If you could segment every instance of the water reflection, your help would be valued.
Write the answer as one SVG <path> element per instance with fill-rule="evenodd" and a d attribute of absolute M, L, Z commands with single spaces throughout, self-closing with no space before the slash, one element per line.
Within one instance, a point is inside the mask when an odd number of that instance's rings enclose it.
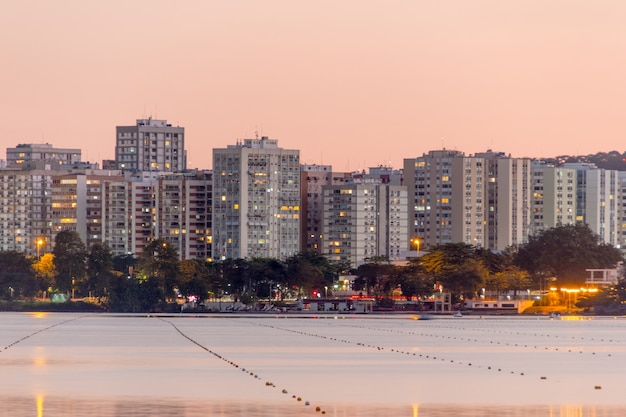
<path fill-rule="evenodd" d="M 131 415 L 136 417 L 171 416 L 199 417 L 204 416 L 230 417 L 235 416 L 258 417 L 268 417 L 272 416 L 291 417 L 322 414 L 313 408 L 299 404 L 259 403 L 224 401 L 190 401 L 144 398 L 135 399 L 131 398 L 114 400 L 85 398 L 80 399 L 60 398 L 46 398 L 44 403 L 44 395 L 36 395 L 34 407 L 37 417 L 62 416 L 67 417 L 89 416 L 108 417 L 125 417 Z M 626 415 L 626 407 L 614 407 L 571 405 L 538 405 L 494 406 L 472 405 L 431 405 L 415 404 L 408 406 L 403 406 L 344 404 L 329 404 L 323 412 L 326 416 L 341 417 L 355 416 L 370 417 L 390 416 L 399 417 L 450 417 L 494 417 L 509 416 L 566 417 L 621 417 Z M 24 397 L 0 397 L 1 410 L 0 417 L 19 417 L 30 414 L 33 407 L 33 399 Z"/>

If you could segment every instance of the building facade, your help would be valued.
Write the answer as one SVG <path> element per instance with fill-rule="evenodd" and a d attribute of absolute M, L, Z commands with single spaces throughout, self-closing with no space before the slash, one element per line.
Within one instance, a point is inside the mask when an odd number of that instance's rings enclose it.
<path fill-rule="evenodd" d="M 541 162 L 532 162 L 532 186 L 533 190 L 532 203 L 532 217 L 531 234 L 535 235 L 543 230 L 556 227 L 576 224 L 577 178 L 577 174 L 575 169 L 552 166 Z"/>
<path fill-rule="evenodd" d="M 7 158 L 7 166 L 12 166 L 21 165 L 31 161 L 41 161 L 53 165 L 70 165 L 81 162 L 81 149 L 75 149 L 55 148 L 50 144 L 20 144 L 13 148 L 7 148 L 6 152 Z"/>
<path fill-rule="evenodd" d="M 135 126 L 120 126 L 116 127 L 115 161 L 118 169 L 125 171 L 148 171 L 171 172 L 180 172 L 186 170 L 186 158 L 184 145 L 185 139 L 184 128 L 168 124 L 166 120 L 149 119 L 137 119 Z"/>
<path fill-rule="evenodd" d="M 593 232 L 600 237 L 601 242 L 615 246 L 619 245 L 621 232 L 619 197 L 620 188 L 618 171 L 601 169 L 590 163 L 565 163 L 562 167 L 576 170 L 577 176 L 576 209 L 576 223 L 581 224 L 587 224 Z"/>
<path fill-rule="evenodd" d="M 322 242 L 323 220 L 323 187 L 327 185 L 340 185 L 350 181 L 351 177 L 349 173 L 333 172 L 331 166 L 327 165 L 301 165 L 301 251 L 308 252 L 319 254 L 323 252 Z"/>
<path fill-rule="evenodd" d="M 300 168 L 299 151 L 279 148 L 277 140 L 262 137 L 253 139 L 246 139 L 226 148 L 213 150 L 213 198 L 212 259 L 263 257 L 285 259 L 300 252 Z"/>
<path fill-rule="evenodd" d="M 32 256 L 39 255 L 51 250 L 53 246 L 53 237 L 51 217 L 52 213 L 51 203 L 52 187 L 52 172 L 41 170 L 23 170 L 16 168 L 5 168 L 0 170 L 0 251 L 17 251 Z"/>
<path fill-rule="evenodd" d="M 399 260 L 409 244 L 408 230 L 408 195 L 406 187 L 367 183 L 365 184 L 352 183 L 351 184 L 323 186 L 324 211 L 323 218 L 323 254 L 331 261 L 347 263 L 353 267 L 357 267 L 373 258 L 383 257 L 391 261 Z"/>

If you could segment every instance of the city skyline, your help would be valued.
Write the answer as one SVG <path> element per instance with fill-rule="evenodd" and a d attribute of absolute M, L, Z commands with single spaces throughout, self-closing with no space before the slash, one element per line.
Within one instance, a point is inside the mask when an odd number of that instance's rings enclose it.
<path fill-rule="evenodd" d="M 189 168 L 211 168 L 211 151 L 243 139 L 264 136 L 279 140 L 282 147 L 301 150 L 301 163 L 332 165 L 337 171 L 352 171 L 380 165 L 402 168 L 403 159 L 417 157 L 433 149 L 459 150 L 471 154 L 491 149 L 520 157 L 542 157 L 624 150 L 621 96 L 625 96 L 626 28 L 621 22 L 626 6 L 623 2 L 522 1 L 502 2 L 484 0 L 440 2 L 324 1 L 306 5 L 281 0 L 216 2 L 190 1 L 172 7 L 165 1 L 108 2 L 104 3 L 67 0 L 59 2 L 13 2 L 5 7 L 0 43 L 5 64 L 0 69 L 4 89 L 0 101 L 0 147 L 11 148 L 20 143 L 49 143 L 59 148 L 81 148 L 84 160 L 100 163 L 104 159 L 114 159 L 116 126 L 132 126 L 136 119 L 154 117 L 185 128 Z"/>

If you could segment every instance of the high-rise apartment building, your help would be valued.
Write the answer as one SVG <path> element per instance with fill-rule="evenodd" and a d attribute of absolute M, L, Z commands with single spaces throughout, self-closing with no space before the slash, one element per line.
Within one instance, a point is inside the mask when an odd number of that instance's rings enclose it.
<path fill-rule="evenodd" d="M 176 249 L 180 259 L 210 259 L 211 219 L 211 188 L 212 176 L 210 171 L 191 171 L 182 173 L 161 174 L 146 172 L 136 173 L 128 178 L 128 193 L 127 204 L 130 215 L 130 227 L 128 233 L 128 252 L 140 256 L 147 244 L 156 239 L 163 239 Z"/>
<path fill-rule="evenodd" d="M 0 250 L 22 252 L 28 255 L 34 256 L 51 250 L 53 246 L 53 237 L 51 221 L 51 206 L 52 172 L 41 170 L 23 170 L 16 168 L 5 168 L 0 170 Z"/>
<path fill-rule="evenodd" d="M 502 251 L 508 247 L 526 243 L 531 232 L 532 216 L 532 166 L 530 158 L 513 158 L 501 152 L 488 151 L 483 153 L 478 153 L 473 156 L 483 160 L 485 179 L 484 178 L 485 218 L 484 237 L 485 247 L 493 251 Z"/>
<path fill-rule="evenodd" d="M 410 199 L 409 212 L 410 219 L 409 232 L 411 238 L 419 238 L 425 248 L 432 245 L 460 242 L 496 251 L 500 251 L 511 245 L 521 244 L 527 241 L 531 223 L 531 164 L 528 158 L 515 158 L 491 151 L 468 156 L 458 151 L 441 150 L 429 152 L 421 157 L 404 160 L 404 184 L 408 187 Z"/>
<path fill-rule="evenodd" d="M 110 194 L 112 187 L 119 186 L 124 182 L 124 178 L 119 171 L 105 171 L 79 170 L 53 176 L 51 198 L 52 210 L 51 217 L 53 236 L 62 231 L 76 231 L 87 248 L 97 243 L 101 244 L 108 243 L 107 235 L 114 235 L 127 231 L 128 223 L 117 220 L 113 224 L 106 202 L 110 199 L 116 199 L 120 193 Z M 112 232 L 112 228 L 117 228 L 119 232 Z"/>
<path fill-rule="evenodd" d="M 531 234 L 536 234 L 543 230 L 560 226 L 576 224 L 577 177 L 576 169 L 547 165 L 546 163 L 535 161 L 532 165 L 532 187 L 533 191 L 532 204 L 532 211 Z"/>
<path fill-rule="evenodd" d="M 116 135 L 115 158 L 118 169 L 125 171 L 145 171 L 178 172 L 186 170 L 186 158 L 184 146 L 184 128 L 170 125 L 164 120 L 149 119 L 137 119 L 135 126 L 116 126 Z"/>
<path fill-rule="evenodd" d="M 442 150 L 436 150 L 416 158 L 404 159 L 404 184 L 408 186 L 409 198 L 409 234 L 411 238 L 419 238 L 425 248 L 432 245 L 449 243 L 453 242 L 452 229 L 452 179 L 453 161 L 457 158 L 463 158 L 464 154 L 460 151 Z M 474 181 L 471 176 L 478 174 L 474 172 L 463 176 L 463 180 Z M 467 198 L 474 202 L 476 197 L 471 195 L 472 191 L 469 189 Z M 476 238 L 475 233 L 470 235 L 470 240 Z M 472 184 L 468 182 L 467 186 L 471 188 Z M 483 175 L 482 170 L 479 174 Z"/>
<path fill-rule="evenodd" d="M 621 226 L 619 208 L 619 194 L 620 188 L 618 171 L 601 169 L 590 163 L 565 163 L 562 167 L 575 169 L 577 173 L 577 184 L 576 223 L 581 224 L 587 224 L 593 232 L 597 234 L 603 243 L 616 246 L 620 243 Z"/>
<path fill-rule="evenodd" d="M 322 254 L 323 208 L 323 194 L 322 187 L 328 185 L 340 185 L 350 181 L 350 173 L 332 172 L 332 167 L 328 165 L 301 165 L 301 250 L 304 252 L 310 252 L 318 254 Z"/>
<path fill-rule="evenodd" d="M 213 202 L 212 255 L 213 259 L 264 257 L 284 259 L 300 252 L 300 163 L 298 150 L 288 150 L 278 147 L 278 141 L 267 137 L 247 139 L 225 148 L 213 150 Z"/>
<path fill-rule="evenodd" d="M 81 149 L 75 149 L 55 148 L 50 144 L 20 144 L 13 148 L 7 148 L 7 166 L 23 165 L 31 161 L 42 161 L 51 165 L 70 165 L 81 162 Z"/>
<path fill-rule="evenodd" d="M 391 261 L 401 259 L 401 253 L 405 253 L 409 242 L 408 234 L 407 187 L 378 184 L 370 184 L 351 183 L 342 185 L 323 186 L 324 211 L 323 222 L 324 227 L 322 243 L 324 255 L 331 261 L 348 263 L 354 268 L 376 257 L 384 257 Z"/>

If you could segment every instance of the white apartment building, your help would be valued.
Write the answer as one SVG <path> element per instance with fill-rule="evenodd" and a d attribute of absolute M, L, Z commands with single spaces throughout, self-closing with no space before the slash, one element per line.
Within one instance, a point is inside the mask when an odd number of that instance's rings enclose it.
<path fill-rule="evenodd" d="M 184 146 L 185 133 L 183 127 L 173 126 L 165 120 L 149 119 L 137 119 L 135 126 L 116 126 L 116 135 L 115 158 L 117 164 L 117 168 L 124 171 L 147 171 L 178 172 L 186 170 L 186 158 Z"/>
<path fill-rule="evenodd" d="M 619 210 L 620 222 L 618 227 L 620 235 L 619 236 L 619 241 L 617 247 L 621 249 L 623 254 L 626 249 L 626 171 L 618 171 L 619 189 Z"/>
<path fill-rule="evenodd" d="M 532 186 L 533 190 L 532 205 L 532 218 L 531 234 L 536 234 L 543 230 L 566 225 L 576 225 L 577 175 L 576 169 L 550 166 L 542 162 L 532 162 Z"/>
<path fill-rule="evenodd" d="M 441 150 L 429 152 L 421 157 L 404 160 L 404 184 L 408 187 L 410 197 L 409 214 L 410 218 L 409 233 L 412 238 L 420 239 L 425 249 L 432 245 L 460 242 L 494 251 L 504 250 L 508 246 L 525 243 L 530 232 L 532 195 L 531 191 L 531 164 L 529 158 L 512 158 L 502 153 L 490 151 L 467 156 L 458 151 Z"/>
<path fill-rule="evenodd" d="M 324 204 L 322 251 L 330 261 L 347 262 L 354 268 L 375 257 L 386 257 L 391 261 L 401 259 L 401 253 L 405 253 L 409 243 L 408 226 L 408 193 L 406 187 L 368 183 L 364 184 L 354 183 L 353 184 L 323 186 Z"/>
<path fill-rule="evenodd" d="M 615 246 L 620 243 L 621 223 L 619 201 L 619 194 L 620 188 L 618 171 L 601 169 L 590 163 L 565 163 L 562 167 L 575 169 L 577 173 L 577 189 L 576 222 L 580 224 L 587 224 L 593 232 L 600 236 L 601 242 Z"/>
<path fill-rule="evenodd" d="M 298 150 L 289 150 L 278 147 L 278 141 L 264 136 L 260 138 L 247 139 L 225 148 L 213 150 L 213 197 L 212 258 L 217 260 L 231 258 L 267 257 L 281 259 L 285 259 L 300 252 L 300 163 Z"/>
<path fill-rule="evenodd" d="M 486 151 L 488 152 L 474 154 L 475 158 L 483 158 L 485 179 L 484 184 L 484 213 L 485 217 L 484 238 L 484 247 L 493 251 L 504 251 L 507 247 L 527 243 L 531 232 L 532 216 L 532 164 L 530 158 L 513 158 L 501 152 Z"/>
<path fill-rule="evenodd" d="M 50 251 L 53 246 L 53 238 L 51 218 L 52 171 L 36 170 L 29 171 L 16 168 L 5 168 L 0 170 L 0 251 L 17 251 L 33 256 L 39 255 Z"/>
<path fill-rule="evenodd" d="M 330 185 L 340 185 L 348 182 L 351 174 L 338 172 L 332 172 L 332 167 L 329 165 L 315 165 L 301 165 L 301 224 L 301 251 L 308 252 L 319 254 L 323 252 L 322 242 L 323 220 L 323 186 Z"/>
<path fill-rule="evenodd" d="M 19 144 L 14 148 L 7 148 L 6 152 L 7 156 L 7 166 L 23 165 L 31 161 L 44 161 L 51 164 L 58 165 L 70 165 L 81 162 L 81 149 L 54 148 L 51 144 Z"/>

